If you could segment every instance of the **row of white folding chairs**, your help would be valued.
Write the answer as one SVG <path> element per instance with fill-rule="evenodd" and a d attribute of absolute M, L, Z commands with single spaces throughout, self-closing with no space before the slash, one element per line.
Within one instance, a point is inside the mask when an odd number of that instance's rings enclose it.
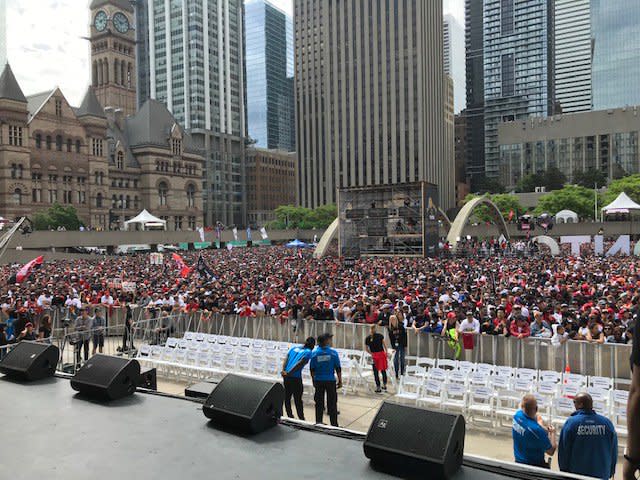
<path fill-rule="evenodd" d="M 414 377 L 404 377 L 401 382 L 397 396 L 400 400 L 411 401 L 418 405 L 453 412 L 464 413 L 472 424 L 483 424 L 493 428 L 497 426 L 511 427 L 512 418 L 519 408 L 523 396 L 527 393 L 533 393 L 537 398 L 539 412 L 545 420 L 558 426 L 562 426 L 566 420 L 575 410 L 572 398 L 559 394 L 555 396 L 548 396 L 531 390 L 527 391 L 503 389 L 495 386 L 472 385 L 468 387 L 461 383 L 449 383 L 445 381 L 428 378 L 424 380 Z M 611 395 L 610 399 L 597 397 L 595 390 L 590 392 L 594 399 L 594 409 L 612 420 L 619 434 L 626 435 L 626 408 L 628 396 L 628 391 L 614 390 Z"/>
<path fill-rule="evenodd" d="M 414 365 L 428 371 L 433 368 L 438 368 L 449 371 L 458 371 L 469 374 L 477 373 L 483 375 L 492 375 L 527 380 L 531 382 L 547 382 L 569 384 L 576 384 L 582 387 L 592 387 L 610 390 L 614 388 L 614 382 L 612 378 L 596 376 L 586 376 L 568 372 L 564 373 L 548 370 L 538 370 L 527 368 L 517 368 L 505 366 L 497 366 L 484 363 L 475 363 L 471 362 L 446 359 L 436 359 L 424 357 L 417 357 Z"/>
<path fill-rule="evenodd" d="M 171 337 L 167 339 L 167 345 L 171 347 L 184 348 L 204 348 L 208 345 L 228 345 L 246 348 L 273 350 L 288 350 L 293 344 L 286 342 L 281 342 L 247 338 L 248 337 L 232 337 L 224 335 L 208 334 L 189 332 L 185 332 L 184 337 L 181 339 Z"/>

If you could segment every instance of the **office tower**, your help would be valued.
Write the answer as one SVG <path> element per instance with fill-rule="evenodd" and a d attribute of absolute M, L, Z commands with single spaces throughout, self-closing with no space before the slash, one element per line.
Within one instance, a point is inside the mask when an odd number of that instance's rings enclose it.
<path fill-rule="evenodd" d="M 442 5 L 439 1 L 403 0 L 388 2 L 383 0 L 330 2 L 318 0 L 302 0 L 294 2 L 297 129 L 297 146 L 299 166 L 299 197 L 301 205 L 313 207 L 336 202 L 337 188 L 428 181 L 438 185 L 441 206 L 446 209 L 454 205 L 453 157 L 448 159 L 445 141 L 445 78 L 443 67 Z"/>
<path fill-rule="evenodd" d="M 456 114 L 463 110 L 466 104 L 465 85 L 465 36 L 464 31 L 455 18 L 451 15 L 444 15 L 443 32 L 444 70 L 445 74 L 452 77 L 454 84 L 454 108 Z"/>
<path fill-rule="evenodd" d="M 466 101 L 467 107 L 465 112 L 466 122 L 466 174 L 473 179 L 481 177 L 485 175 L 484 112 L 484 73 L 483 20 L 483 2 L 474 0 L 465 0 L 465 35 L 466 57 Z"/>
<path fill-rule="evenodd" d="M 637 84 L 640 77 L 640 8 L 637 1 L 621 0 L 591 0 L 591 34 L 593 45 L 592 74 L 592 86 L 593 110 L 601 110 L 640 104 L 640 90 Z"/>
<path fill-rule="evenodd" d="M 4 68 L 4 66 L 7 62 L 7 43 L 6 39 L 7 33 L 6 34 L 7 27 L 6 0 L 0 0 L 0 69 Z"/>
<path fill-rule="evenodd" d="M 525 2 L 514 0 L 484 0 L 484 71 L 485 123 L 485 172 L 488 177 L 498 177 L 500 154 L 497 135 L 499 123 L 535 116 L 544 117 L 551 113 L 554 95 L 553 88 L 553 12 L 551 0 L 532 0 Z"/>
<path fill-rule="evenodd" d="M 148 96 L 164 103 L 176 118 L 188 131 L 196 144 L 206 152 L 203 188 L 205 216 L 205 224 L 210 225 L 219 221 L 227 225 L 244 225 L 246 221 L 246 207 L 244 187 L 244 150 L 245 134 L 243 44 L 243 8 L 241 0 L 191 0 L 187 1 L 147 0 L 136 2 L 139 66 L 145 84 L 141 89 L 139 103 L 144 103 L 143 92 L 148 91 Z"/>
<path fill-rule="evenodd" d="M 555 47 L 555 82 L 556 100 L 563 113 L 567 113 L 590 110 L 592 102 L 591 95 L 591 29 L 590 0 L 555 0 L 554 27 Z"/>
<path fill-rule="evenodd" d="M 247 125 L 248 135 L 259 147 L 289 151 L 295 151 L 295 107 L 293 77 L 293 30 L 292 19 L 266 0 L 245 0 L 245 43 L 247 106 Z"/>

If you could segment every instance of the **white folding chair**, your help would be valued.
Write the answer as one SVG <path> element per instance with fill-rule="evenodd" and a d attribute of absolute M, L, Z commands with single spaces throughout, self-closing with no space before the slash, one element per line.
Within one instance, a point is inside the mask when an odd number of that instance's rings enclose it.
<path fill-rule="evenodd" d="M 551 398 L 557 396 L 558 392 L 558 384 L 552 381 L 540 381 L 537 386 L 536 393 L 546 397 Z"/>
<path fill-rule="evenodd" d="M 424 357 L 418 357 L 416 360 L 416 366 L 418 366 L 422 367 L 428 372 L 431 368 L 435 368 L 436 366 L 436 359 Z"/>
<path fill-rule="evenodd" d="M 552 400 L 552 423 L 560 427 L 564 424 L 566 420 L 570 417 L 575 410 L 575 407 L 572 400 L 568 398 L 562 397 L 557 397 Z"/>
<path fill-rule="evenodd" d="M 597 376 L 590 376 L 588 379 L 588 386 L 591 387 L 597 388 L 608 391 L 613 389 L 614 385 L 613 378 Z"/>
<path fill-rule="evenodd" d="M 489 377 L 490 385 L 496 390 L 510 390 L 512 386 L 512 377 L 506 376 L 497 375 L 493 375 Z"/>
<path fill-rule="evenodd" d="M 422 388 L 421 394 L 416 403 L 420 406 L 429 407 L 433 409 L 441 410 L 443 406 L 443 392 L 444 382 L 426 379 Z"/>
<path fill-rule="evenodd" d="M 486 387 L 490 387 L 490 382 L 491 376 L 483 374 L 478 372 L 474 372 L 468 376 L 468 386 L 480 387 L 481 386 Z"/>
<path fill-rule="evenodd" d="M 523 393 L 522 394 L 531 392 L 534 385 L 531 379 L 521 378 L 516 378 L 513 382 L 513 390 Z"/>
<path fill-rule="evenodd" d="M 618 390 L 614 390 L 612 396 L 612 400 L 611 417 L 617 432 L 621 436 L 628 436 L 627 421 L 627 408 L 629 393 L 628 391 Z"/>
<path fill-rule="evenodd" d="M 482 375 L 489 376 L 493 374 L 495 370 L 495 366 L 493 365 L 488 364 L 484 363 L 480 363 L 476 365 L 476 373 Z"/>
<path fill-rule="evenodd" d="M 539 382 L 552 383 L 559 384 L 562 380 L 562 375 L 558 372 L 549 370 L 545 370 L 540 372 L 539 377 Z"/>
<path fill-rule="evenodd" d="M 467 374 L 470 374 L 475 371 L 476 367 L 476 364 L 472 362 L 468 361 L 458 361 L 457 370 L 461 371 Z"/>
<path fill-rule="evenodd" d="M 184 333 L 183 339 L 188 342 L 195 341 L 196 339 L 196 332 L 191 332 L 189 331 Z"/>
<path fill-rule="evenodd" d="M 576 385 L 579 389 L 586 388 L 587 384 L 587 377 L 583 375 L 579 374 L 571 373 L 563 373 L 562 382 L 566 385 Z"/>
<path fill-rule="evenodd" d="M 225 372 L 234 372 L 236 368 L 236 356 L 234 355 L 225 355 L 223 359 L 223 368 Z"/>
<path fill-rule="evenodd" d="M 544 396 L 537 393 L 533 393 L 537 401 L 538 408 L 538 412 L 544 419 L 548 419 L 551 417 L 551 413 L 552 403 L 553 397 Z"/>
<path fill-rule="evenodd" d="M 263 376 L 266 374 L 266 361 L 264 356 L 260 354 L 252 353 L 250 357 L 250 365 L 251 371 L 254 375 Z"/>
<path fill-rule="evenodd" d="M 496 401 L 495 415 L 497 426 L 512 428 L 513 417 L 520 408 L 523 395 L 522 393 L 511 390 L 497 390 Z"/>
<path fill-rule="evenodd" d="M 421 366 L 407 366 L 406 369 L 406 375 L 417 377 L 426 377 L 427 372 L 425 368 Z"/>
<path fill-rule="evenodd" d="M 210 369 L 211 367 L 211 356 L 209 352 L 210 351 L 206 351 L 200 350 L 197 356 L 197 366 L 204 369 Z"/>
<path fill-rule="evenodd" d="M 204 342 L 205 340 L 205 334 L 203 333 L 197 333 L 195 336 L 195 341 L 198 342 Z"/>
<path fill-rule="evenodd" d="M 444 387 L 443 410 L 449 412 L 454 412 L 465 413 L 467 406 L 467 390 L 464 384 L 456 383 L 447 383 Z"/>
<path fill-rule="evenodd" d="M 581 391 L 581 386 L 577 384 L 563 384 L 560 388 L 560 396 L 564 398 L 572 399 Z"/>
<path fill-rule="evenodd" d="M 395 397 L 401 400 L 406 400 L 415 403 L 420 396 L 421 388 L 423 382 L 423 378 L 404 375 L 400 380 L 398 387 L 398 392 Z"/>
<path fill-rule="evenodd" d="M 444 383 L 447 379 L 448 374 L 446 370 L 436 367 L 437 368 L 432 368 L 427 371 L 427 378 L 433 380 L 439 381 Z"/>
<path fill-rule="evenodd" d="M 595 387 L 587 387 L 586 391 L 592 398 L 594 402 L 598 401 L 608 405 L 610 401 L 610 394 L 609 390 L 604 389 Z M 605 415 L 607 415 L 608 412 L 599 411 L 598 413 Z"/>
<path fill-rule="evenodd" d="M 515 376 L 516 380 L 523 379 L 521 380 L 526 380 L 532 383 L 538 381 L 538 372 L 535 370 L 527 368 L 518 368 L 515 372 Z"/>
<path fill-rule="evenodd" d="M 467 416 L 470 423 L 478 426 L 482 426 L 491 428 L 495 435 L 495 418 L 494 393 L 493 389 L 482 386 L 474 386 L 470 388 L 469 397 L 469 402 L 467 410 Z"/>
<path fill-rule="evenodd" d="M 176 348 L 178 345 L 178 339 L 174 337 L 168 337 L 166 341 L 165 346 L 169 348 Z"/>
<path fill-rule="evenodd" d="M 468 379 L 468 374 L 463 371 L 457 370 L 453 370 L 448 373 L 447 382 L 450 383 L 455 383 L 460 384 L 466 386 Z"/>
<path fill-rule="evenodd" d="M 236 371 L 243 373 L 250 373 L 251 369 L 251 364 L 248 352 L 248 350 L 239 352 L 236 356 Z"/>
<path fill-rule="evenodd" d="M 495 374 L 498 376 L 504 377 L 513 378 L 514 376 L 515 369 L 513 367 L 503 366 L 497 366 L 495 369 Z"/>
<path fill-rule="evenodd" d="M 147 358 L 150 356 L 151 350 L 150 346 L 146 344 L 143 344 L 138 347 L 137 356 L 136 354 L 137 358 Z"/>
<path fill-rule="evenodd" d="M 458 362 L 456 360 L 442 359 L 438 359 L 437 362 L 437 367 L 442 369 L 449 370 L 455 370 L 457 367 Z"/>

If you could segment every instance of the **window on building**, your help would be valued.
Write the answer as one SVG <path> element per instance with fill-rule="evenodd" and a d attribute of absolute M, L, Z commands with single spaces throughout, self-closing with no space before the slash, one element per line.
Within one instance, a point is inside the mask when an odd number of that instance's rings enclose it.
<path fill-rule="evenodd" d="M 196 217 L 194 216 L 189 216 L 188 219 L 188 228 L 191 230 L 195 230 L 196 228 Z"/>
<path fill-rule="evenodd" d="M 139 209 L 139 198 L 138 196 L 134 196 L 134 209 L 137 210 Z"/>
<path fill-rule="evenodd" d="M 22 192 L 20 188 L 16 188 L 13 193 L 13 203 L 16 205 L 21 205 L 22 203 Z"/>
<path fill-rule="evenodd" d="M 22 127 L 10 125 L 9 128 L 9 145 L 16 146 L 23 146 L 23 139 L 22 137 L 23 131 Z"/>
<path fill-rule="evenodd" d="M 191 208 L 195 207 L 195 202 L 196 190 L 194 185 L 193 184 L 189 184 L 187 188 L 187 208 Z"/>
<path fill-rule="evenodd" d="M 61 117 L 62 115 L 62 100 L 60 99 L 55 99 L 55 113 L 57 117 Z"/>
<path fill-rule="evenodd" d="M 513 96 L 515 93 L 515 70 L 514 55 L 511 53 L 502 55 L 501 60 L 502 82 L 502 97 Z"/>
<path fill-rule="evenodd" d="M 182 143 L 181 139 L 172 139 L 172 153 L 174 156 L 178 156 L 182 155 Z"/>
<path fill-rule="evenodd" d="M 46 135 L 46 148 L 47 150 L 51 150 L 52 146 L 52 137 L 48 135 L 47 137 Z"/>
<path fill-rule="evenodd" d="M 183 223 L 183 217 L 181 216 L 175 216 L 174 219 L 174 230 L 178 231 L 182 229 Z"/>
<path fill-rule="evenodd" d="M 81 142 L 80 140 L 76 140 L 75 145 L 75 149 L 76 153 L 80 153 L 81 149 Z"/>
<path fill-rule="evenodd" d="M 514 33 L 514 0 L 501 0 L 501 35 L 505 36 L 510 35 Z"/>
<path fill-rule="evenodd" d="M 162 206 L 166 206 L 167 204 L 168 191 L 168 187 L 167 183 L 163 181 L 159 183 L 158 190 L 158 195 L 159 205 Z"/>
<path fill-rule="evenodd" d="M 42 135 L 40 134 L 36 134 L 35 137 L 35 145 L 37 149 L 41 149 L 42 147 Z"/>
<path fill-rule="evenodd" d="M 92 154 L 93 156 L 102 157 L 103 155 L 103 140 L 98 138 L 92 138 Z"/>
<path fill-rule="evenodd" d="M 103 208 L 103 197 L 102 193 L 98 193 L 96 196 L 96 208 Z"/>
<path fill-rule="evenodd" d="M 124 168 L 124 156 L 122 151 L 119 151 L 117 154 L 117 168 L 121 170 Z"/>
<path fill-rule="evenodd" d="M 68 139 L 67 140 L 67 152 L 72 152 L 72 148 L 73 144 L 72 140 L 70 138 Z"/>
<path fill-rule="evenodd" d="M 58 151 L 62 151 L 63 141 L 62 137 L 61 135 L 57 135 L 56 138 L 56 150 Z"/>
<path fill-rule="evenodd" d="M 42 201 L 42 189 L 40 188 L 36 188 L 32 189 L 32 202 L 35 203 L 41 203 Z"/>
<path fill-rule="evenodd" d="M 17 167 L 15 163 L 13 164 L 11 164 L 11 178 L 14 179 L 16 178 L 17 171 Z"/>

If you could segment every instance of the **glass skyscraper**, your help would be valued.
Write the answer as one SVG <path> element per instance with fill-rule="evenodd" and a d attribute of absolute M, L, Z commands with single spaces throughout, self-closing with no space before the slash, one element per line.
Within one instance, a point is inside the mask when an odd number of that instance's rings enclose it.
<path fill-rule="evenodd" d="M 497 128 L 500 123 L 534 116 L 545 117 L 552 111 L 553 97 L 553 62 L 552 49 L 553 45 L 552 0 L 484 0 L 484 88 L 485 110 L 485 172 L 488 177 L 498 177 L 500 154 L 497 133 Z"/>
<path fill-rule="evenodd" d="M 623 0 L 591 0 L 591 27 L 593 50 L 592 68 L 593 110 L 600 110 L 634 105 L 640 105 L 640 90 L 637 84 L 640 77 L 640 7 L 637 1 Z"/>
<path fill-rule="evenodd" d="M 136 4 L 137 48 L 140 77 L 140 103 L 146 100 L 145 95 L 165 103 L 181 125 L 185 127 L 206 154 L 203 188 L 204 195 L 205 223 L 210 225 L 218 221 L 228 225 L 244 225 L 246 221 L 246 207 L 244 187 L 244 145 L 245 141 L 243 7 L 242 0 L 138 0 Z"/>
<path fill-rule="evenodd" d="M 293 74 L 293 63 L 294 59 L 292 19 L 266 0 L 245 0 L 245 40 L 247 111 L 247 125 L 249 137 L 256 142 L 256 146 L 265 148 L 295 151 L 295 108 Z"/>

